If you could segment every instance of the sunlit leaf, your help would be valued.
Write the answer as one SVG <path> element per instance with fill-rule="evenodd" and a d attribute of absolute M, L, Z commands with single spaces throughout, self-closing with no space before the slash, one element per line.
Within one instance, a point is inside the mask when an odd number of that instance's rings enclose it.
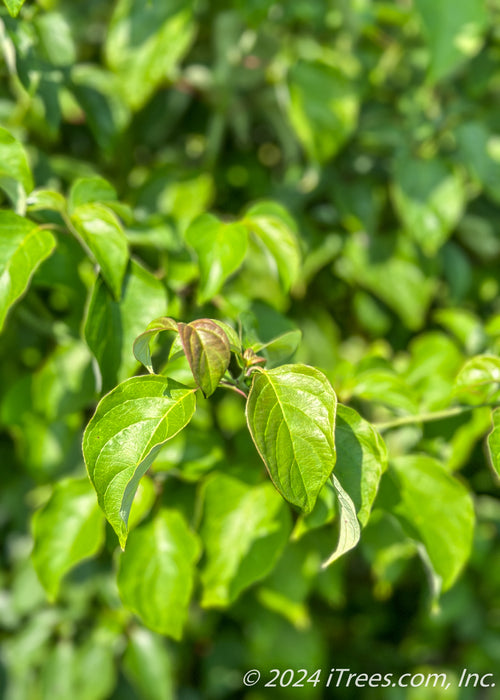
<path fill-rule="evenodd" d="M 83 452 L 89 475 L 97 493 L 99 503 L 118 536 L 123 549 L 127 538 L 127 523 L 130 509 L 139 481 L 149 468 L 161 446 L 185 427 L 192 417 L 195 407 L 195 398 L 192 390 L 168 378 L 152 375 L 141 377 L 134 377 L 120 384 L 102 399 L 85 431 L 83 442 Z"/>
<path fill-rule="evenodd" d="M 492 412 L 492 418 L 493 428 L 488 437 L 487 444 L 492 467 L 498 476 L 500 477 L 500 409 L 497 409 Z"/>
<path fill-rule="evenodd" d="M 180 338 L 195 380 L 206 398 L 214 392 L 228 367 L 231 355 L 229 341 L 225 332 L 216 322 L 209 319 L 199 319 L 187 324 L 179 323 L 178 328 Z"/>
<path fill-rule="evenodd" d="M 247 404 L 247 422 L 254 442 L 274 484 L 284 498 L 307 513 L 311 511 L 321 489 L 333 470 L 336 458 L 334 432 L 335 428 L 336 396 L 326 377 L 317 369 L 304 365 L 286 365 L 267 371 L 255 372 Z"/>
<path fill-rule="evenodd" d="M 160 317 L 150 322 L 145 331 L 136 337 L 133 344 L 133 353 L 137 360 L 143 364 L 149 373 L 154 373 L 151 357 L 150 343 L 160 332 L 169 330 L 177 332 L 178 328 L 176 320 L 166 317 Z"/>
<path fill-rule="evenodd" d="M 29 285 L 32 276 L 42 261 L 46 259 L 53 251 L 56 243 L 54 237 L 49 231 L 41 229 L 29 221 L 9 211 L 0 211 L 0 331 L 3 327 L 6 316 L 10 308 L 24 293 Z"/>

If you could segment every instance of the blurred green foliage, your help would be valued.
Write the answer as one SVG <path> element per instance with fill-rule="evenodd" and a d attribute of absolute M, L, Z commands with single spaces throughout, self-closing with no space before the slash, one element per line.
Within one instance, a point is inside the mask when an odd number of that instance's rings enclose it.
<path fill-rule="evenodd" d="M 243 688 L 242 675 L 248 669 L 346 668 L 368 673 L 433 671 L 491 673 L 500 666 L 500 571 L 498 481 L 484 448 L 492 413 L 481 405 L 498 402 L 500 331 L 499 269 L 500 257 L 500 5 L 498 0 L 397 0 L 232 1 L 143 0 L 8 0 L 0 13 L 0 320 L 0 476 L 0 696 L 6 700 L 195 699 L 289 697 L 290 689 Z M 265 506 L 264 471 L 246 432 L 240 397 L 218 390 L 208 404 L 201 400 L 191 425 L 164 447 L 141 484 L 131 512 L 131 548 L 120 554 L 114 532 L 104 525 L 82 463 L 81 435 L 101 395 L 139 370 L 131 344 L 154 317 L 166 314 L 179 319 L 217 318 L 241 328 L 247 345 L 261 345 L 286 332 L 281 346 L 265 349 L 270 367 L 288 360 L 303 335 L 294 359 L 322 369 L 343 405 L 337 429 L 339 479 L 389 461 L 368 520 L 378 479 L 368 494 L 351 492 L 363 530 L 359 547 L 322 571 L 320 565 L 334 549 L 336 515 L 307 523 L 282 510 L 280 528 L 294 531 L 286 546 L 279 530 L 279 557 L 267 553 L 265 577 L 236 576 L 215 586 L 225 552 L 213 546 L 202 553 L 202 577 L 194 569 L 199 546 L 191 526 L 203 536 L 221 528 L 227 515 L 217 495 L 254 506 L 266 544 L 272 518 Z M 181 641 L 168 640 L 142 624 L 130 608 L 154 628 L 155 611 L 137 606 L 137 592 L 122 584 L 121 603 L 115 578 L 142 577 L 149 553 L 166 534 L 190 554 L 189 573 L 194 591 Z M 476 699 L 475 689 L 373 689 L 337 688 L 338 697 L 398 700 Z M 254 540 L 243 541 L 225 528 L 232 568 Z M 499 469 L 498 410 L 489 443 L 496 473 Z M 333 693 L 309 686 L 296 691 L 303 697 L 330 697 Z M 181 358 L 168 366 L 181 382 L 189 369 Z M 149 573 L 154 595 L 161 598 L 161 572 Z M 415 415 L 444 412 L 440 421 L 417 421 Z M 155 362 L 161 367 L 170 349 L 158 344 Z M 471 532 L 473 503 L 476 524 L 472 543 L 461 536 Z M 370 428 L 378 423 L 386 444 Z M 480 697 L 495 700 L 494 688 Z"/>

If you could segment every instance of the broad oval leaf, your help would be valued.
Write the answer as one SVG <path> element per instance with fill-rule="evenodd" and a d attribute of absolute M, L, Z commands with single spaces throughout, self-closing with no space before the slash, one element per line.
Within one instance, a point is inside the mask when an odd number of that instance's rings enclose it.
<path fill-rule="evenodd" d="M 408 532 L 409 536 L 423 543 L 434 572 L 439 577 L 442 591 L 446 591 L 453 585 L 470 555 L 472 545 L 475 519 L 473 502 L 470 494 L 463 483 L 448 473 L 438 461 L 425 455 L 410 455 L 399 457 L 391 462 L 389 471 L 400 499 L 392 506 L 392 510 Z"/>
<path fill-rule="evenodd" d="M 51 599 L 57 596 L 61 580 L 68 571 L 84 559 L 97 553 L 103 544 L 104 536 L 104 519 L 96 502 L 94 492 L 87 478 L 81 479 L 70 478 L 57 483 L 50 499 L 44 507 L 34 513 L 32 524 L 34 540 L 34 547 L 32 557 L 35 569 L 41 582 Z"/>
<path fill-rule="evenodd" d="M 121 296 L 122 284 L 128 261 L 128 246 L 126 237 L 119 221 L 113 212 L 104 205 L 95 203 L 77 206 L 71 216 L 72 224 L 92 253 L 100 267 L 102 276 L 108 285 L 116 300 L 119 300 Z"/>
<path fill-rule="evenodd" d="M 162 509 L 158 512 L 154 518 L 131 532 L 128 549 L 121 555 L 117 581 L 120 595 L 125 606 L 137 614 L 146 625 L 155 631 L 172 637 L 177 640 L 181 638 L 193 587 L 194 567 L 200 553 L 199 538 L 190 530 L 181 512 Z"/>
<path fill-rule="evenodd" d="M 152 374 L 154 373 L 151 356 L 151 351 L 150 346 L 151 342 L 160 332 L 169 330 L 177 332 L 178 330 L 177 322 L 173 319 L 166 317 L 160 317 L 150 322 L 144 332 L 137 336 L 133 344 L 133 352 L 136 359 Z"/>
<path fill-rule="evenodd" d="M 325 375 L 315 368 L 299 365 L 286 365 L 267 371 L 262 370 L 255 373 L 246 408 L 247 423 L 254 442 L 267 468 L 273 483 L 284 498 L 307 513 L 313 508 L 319 493 L 335 466 L 336 456 L 334 433 L 337 398 L 334 391 Z"/>
<path fill-rule="evenodd" d="M 139 481 L 151 464 L 161 446 L 179 432 L 190 421 L 195 409 L 194 390 L 165 377 L 149 375 L 142 377 L 134 377 L 121 383 L 101 400 L 94 415 L 86 428 L 83 440 L 83 452 L 89 475 L 97 493 L 99 503 L 107 518 L 117 534 L 123 549 L 127 538 L 127 522 L 131 506 Z"/>
<path fill-rule="evenodd" d="M 500 409 L 496 409 L 492 413 L 493 428 L 488 437 L 487 441 L 491 464 L 498 477 L 500 477 Z"/>
<path fill-rule="evenodd" d="M 117 198 L 116 191 L 108 181 L 100 177 L 89 177 L 87 178 L 78 178 L 72 185 L 68 199 L 68 207 L 71 214 L 77 207 L 87 204 L 114 202 Z"/>
<path fill-rule="evenodd" d="M 220 290 L 226 279 L 239 268 L 242 263 L 246 253 L 248 242 L 248 236 L 246 227 L 239 223 L 224 223 L 211 214 L 201 214 L 188 228 L 185 234 L 185 239 L 197 254 L 200 268 L 199 301 L 203 303 L 213 298 Z"/>
<path fill-rule="evenodd" d="M 500 358 L 493 355 L 477 355 L 466 362 L 457 376 L 454 388 L 454 394 L 460 401 L 464 401 L 471 404 L 479 404 L 498 400 L 500 393 Z"/>
<path fill-rule="evenodd" d="M 53 252 L 56 244 L 54 237 L 49 231 L 40 229 L 34 224 L 10 211 L 0 211 L 0 330 L 2 329 L 7 314 L 10 308 L 26 290 L 33 274 L 40 264 L 44 260 Z"/>
<path fill-rule="evenodd" d="M 129 631 L 127 647 L 124 654 L 122 666 L 125 674 L 134 686 L 139 696 L 145 700 L 175 700 L 174 683 L 174 676 L 171 658 L 164 639 L 160 636 L 147 629 L 140 627 L 135 627 Z"/>
<path fill-rule="evenodd" d="M 265 246 L 273 257 L 280 280 L 285 291 L 288 291 L 297 280 L 300 272 L 301 260 L 301 254 L 298 240 L 295 230 L 295 224 L 287 212 L 279 205 L 273 202 L 262 202 L 251 207 L 246 213 L 244 221 L 249 228 Z"/>
<path fill-rule="evenodd" d="M 206 554 L 206 562 L 201 577 L 203 588 L 202 606 L 207 607 L 222 607 L 230 605 L 244 589 L 268 574 L 274 567 L 287 542 L 291 526 L 289 509 L 269 482 L 253 486 L 225 474 L 214 474 L 206 480 L 203 490 L 204 513 L 201 532 Z"/>
<path fill-rule="evenodd" d="M 84 331 L 86 340 L 98 363 L 101 374 L 103 391 L 108 391 L 119 382 L 134 374 L 138 364 L 132 350 L 132 345 L 137 335 L 144 327 L 144 319 L 164 313 L 168 305 L 167 293 L 163 283 L 135 260 L 131 260 L 125 275 L 122 288 L 122 296 L 120 301 L 115 301 L 107 286 L 101 278 L 96 281 L 88 307 Z"/>
<path fill-rule="evenodd" d="M 178 328 L 181 341 L 194 378 L 205 397 L 210 396 L 218 386 L 229 365 L 231 355 L 229 339 L 224 331 L 216 322 L 209 319 L 199 319 L 187 324 L 179 323 Z"/>
<path fill-rule="evenodd" d="M 33 188 L 33 179 L 24 148 L 21 143 L 10 134 L 6 129 L 0 128 L 0 186 L 7 194 L 15 206 L 17 213 L 24 214 L 26 205 L 26 195 L 30 193 Z"/>

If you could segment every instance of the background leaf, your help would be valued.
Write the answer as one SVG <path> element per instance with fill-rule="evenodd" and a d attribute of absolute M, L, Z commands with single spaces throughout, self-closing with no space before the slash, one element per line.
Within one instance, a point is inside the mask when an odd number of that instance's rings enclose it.
<path fill-rule="evenodd" d="M 104 521 L 95 498 L 95 494 L 88 480 L 84 479 L 68 479 L 58 482 L 48 503 L 34 515 L 33 530 L 34 539 L 33 562 L 40 580 L 51 599 L 56 598 L 63 576 L 83 560 L 96 554 L 101 549 L 104 539 Z"/>
<path fill-rule="evenodd" d="M 199 297 L 201 303 L 209 300 L 219 292 L 227 278 L 239 268 L 245 256 L 247 245 L 247 232 L 245 227 L 240 223 L 226 224 L 218 220 L 214 215 L 204 214 L 197 218 L 188 228 L 185 234 L 186 241 L 196 252 L 200 268 L 200 280 Z"/>
<path fill-rule="evenodd" d="M 286 506 L 270 484 L 251 486 L 235 478 L 222 474 L 215 474 L 208 478 L 203 488 L 203 518 L 201 533 L 206 553 L 205 565 L 201 575 L 203 590 L 202 604 L 206 607 L 222 607 L 230 605 L 244 589 L 267 575 L 275 565 L 286 543 L 290 529 L 290 517 Z"/>
<path fill-rule="evenodd" d="M 47 258 L 54 250 L 55 240 L 53 236 L 49 231 L 41 230 L 34 224 L 11 212 L 1 210 L 0 215 L 0 331 L 3 326 L 10 307 L 21 297 L 28 287 L 33 274 L 43 260 Z"/>
<path fill-rule="evenodd" d="M 91 251 L 100 267 L 101 273 L 115 299 L 119 301 L 121 297 L 122 285 L 128 261 L 128 247 L 126 238 L 122 228 L 117 218 L 112 211 L 100 204 L 93 203 L 80 205 L 72 213 L 71 220 L 77 231 Z"/>
<path fill-rule="evenodd" d="M 132 259 L 125 275 L 120 302 L 114 299 L 105 283 L 100 278 L 96 283 L 90 301 L 85 322 L 85 338 L 99 365 L 104 392 L 110 389 L 118 382 L 130 376 L 137 367 L 137 360 L 133 353 L 133 343 L 136 337 L 143 329 L 146 320 L 164 313 L 168 305 L 166 290 L 162 283 L 141 265 Z"/>
<path fill-rule="evenodd" d="M 136 529 L 131 533 L 127 550 L 121 555 L 118 576 L 118 584 L 120 595 L 125 605 L 134 612 L 153 630 L 179 640 L 187 617 L 187 612 L 193 586 L 194 566 L 200 551 L 198 539 L 191 531 L 181 514 L 175 511 L 161 510 L 155 515 L 154 519 Z"/>

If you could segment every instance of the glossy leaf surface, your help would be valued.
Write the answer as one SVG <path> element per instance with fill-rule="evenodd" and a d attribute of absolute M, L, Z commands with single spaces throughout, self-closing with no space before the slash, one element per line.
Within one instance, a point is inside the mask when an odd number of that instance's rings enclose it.
<path fill-rule="evenodd" d="M 214 392 L 228 367 L 231 354 L 229 341 L 225 332 L 216 322 L 209 319 L 200 319 L 187 324 L 179 323 L 178 328 L 180 338 L 195 380 L 206 398 Z"/>
<path fill-rule="evenodd" d="M 140 479 L 148 469 L 161 446 L 180 431 L 191 420 L 195 407 L 194 391 L 168 378 L 152 375 L 132 378 L 119 385 L 102 399 L 84 434 L 83 451 L 89 475 L 97 493 L 99 503 L 118 536 L 123 548 L 127 538 L 127 523 L 131 505 Z"/>
<path fill-rule="evenodd" d="M 317 369 L 304 365 L 284 365 L 269 371 L 255 372 L 247 404 L 247 423 L 255 444 L 277 489 L 285 499 L 305 512 L 310 512 L 315 504 L 318 494 L 334 468 L 336 457 L 334 434 L 337 397 L 326 377 Z"/>

